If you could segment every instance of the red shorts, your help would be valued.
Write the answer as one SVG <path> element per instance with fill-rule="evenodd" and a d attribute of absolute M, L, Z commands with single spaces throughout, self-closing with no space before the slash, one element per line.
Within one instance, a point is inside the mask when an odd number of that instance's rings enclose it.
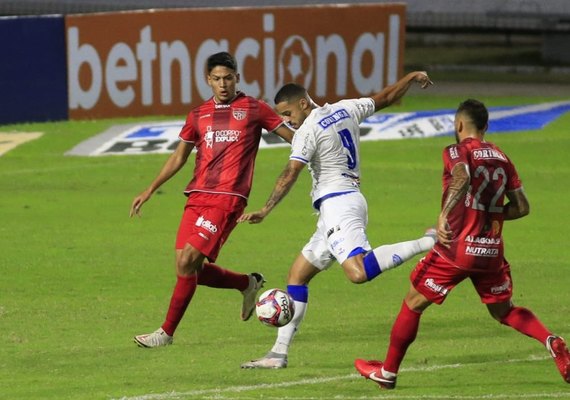
<path fill-rule="evenodd" d="M 202 253 L 212 262 L 216 259 L 222 246 L 237 223 L 237 219 L 241 216 L 247 203 L 246 199 L 235 195 L 215 194 L 199 192 L 192 192 L 188 198 L 180 224 L 176 240 L 176 249 L 183 249 L 187 243 Z"/>
<path fill-rule="evenodd" d="M 410 279 L 414 288 L 423 295 L 430 301 L 437 304 L 442 304 L 448 293 L 458 284 L 466 278 L 470 278 L 481 299 L 482 303 L 489 304 L 505 302 L 510 300 L 512 296 L 512 282 L 509 263 L 504 259 L 500 268 L 487 271 L 485 270 L 472 270 L 460 269 L 442 257 L 436 252 L 432 250 L 425 257 L 420 260 L 410 275 Z"/>

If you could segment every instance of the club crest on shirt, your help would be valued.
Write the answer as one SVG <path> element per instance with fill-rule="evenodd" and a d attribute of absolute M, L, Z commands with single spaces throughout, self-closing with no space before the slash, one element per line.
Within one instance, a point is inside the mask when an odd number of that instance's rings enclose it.
<path fill-rule="evenodd" d="M 233 109 L 232 112 L 233 117 L 237 120 L 239 121 L 244 120 L 247 116 L 247 110 L 243 109 Z"/>

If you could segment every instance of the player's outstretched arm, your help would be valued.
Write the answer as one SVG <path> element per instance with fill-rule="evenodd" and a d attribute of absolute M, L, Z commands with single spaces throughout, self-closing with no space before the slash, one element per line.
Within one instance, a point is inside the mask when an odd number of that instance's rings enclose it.
<path fill-rule="evenodd" d="M 416 71 L 408 74 L 403 78 L 394 84 L 386 87 L 380 92 L 370 97 L 375 101 L 375 111 L 385 108 L 395 103 L 403 97 L 414 82 L 420 84 L 422 89 L 424 89 L 433 84 L 428 75 L 425 71 Z"/>
<path fill-rule="evenodd" d="M 287 142 L 291 144 L 294 133 L 294 131 L 288 127 L 285 123 L 282 124 L 273 132 L 285 140 Z"/>
<path fill-rule="evenodd" d="M 139 195 L 135 197 L 131 205 L 130 213 L 130 217 L 136 215 L 140 216 L 140 211 L 142 206 L 152 195 L 159 187 L 177 173 L 183 166 L 186 162 L 195 144 L 187 142 L 180 141 L 176 149 L 167 160 L 159 173 L 148 188 Z"/>
<path fill-rule="evenodd" d="M 239 222 L 260 223 L 271 211 L 287 194 L 296 181 L 305 164 L 301 162 L 293 160 L 290 160 L 276 182 L 274 189 L 262 210 L 243 214 L 238 220 Z"/>

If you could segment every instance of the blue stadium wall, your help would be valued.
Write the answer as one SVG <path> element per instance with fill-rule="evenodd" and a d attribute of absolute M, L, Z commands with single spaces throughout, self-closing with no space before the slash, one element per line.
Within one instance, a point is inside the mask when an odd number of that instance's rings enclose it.
<path fill-rule="evenodd" d="M 60 15 L 52 16 L 24 17 L 6 17 L 0 18 L 0 124 L 57 120 L 63 120 L 68 118 L 68 105 L 65 36 L 65 25 L 64 16 Z"/>

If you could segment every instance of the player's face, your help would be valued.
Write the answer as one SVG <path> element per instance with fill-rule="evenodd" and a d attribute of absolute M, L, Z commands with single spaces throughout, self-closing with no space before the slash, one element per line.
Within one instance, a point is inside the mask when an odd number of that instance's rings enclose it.
<path fill-rule="evenodd" d="M 212 89 L 215 100 L 219 103 L 226 103 L 230 101 L 235 97 L 237 84 L 239 81 L 239 74 L 233 70 L 224 66 L 215 66 L 208 75 L 208 84 Z"/>
<path fill-rule="evenodd" d="M 308 114 L 307 112 L 308 106 L 306 99 L 303 98 L 298 100 L 290 102 L 283 102 L 276 104 L 276 110 L 279 115 L 281 115 L 282 119 L 294 129 L 298 129 L 302 124 L 306 118 Z"/>

